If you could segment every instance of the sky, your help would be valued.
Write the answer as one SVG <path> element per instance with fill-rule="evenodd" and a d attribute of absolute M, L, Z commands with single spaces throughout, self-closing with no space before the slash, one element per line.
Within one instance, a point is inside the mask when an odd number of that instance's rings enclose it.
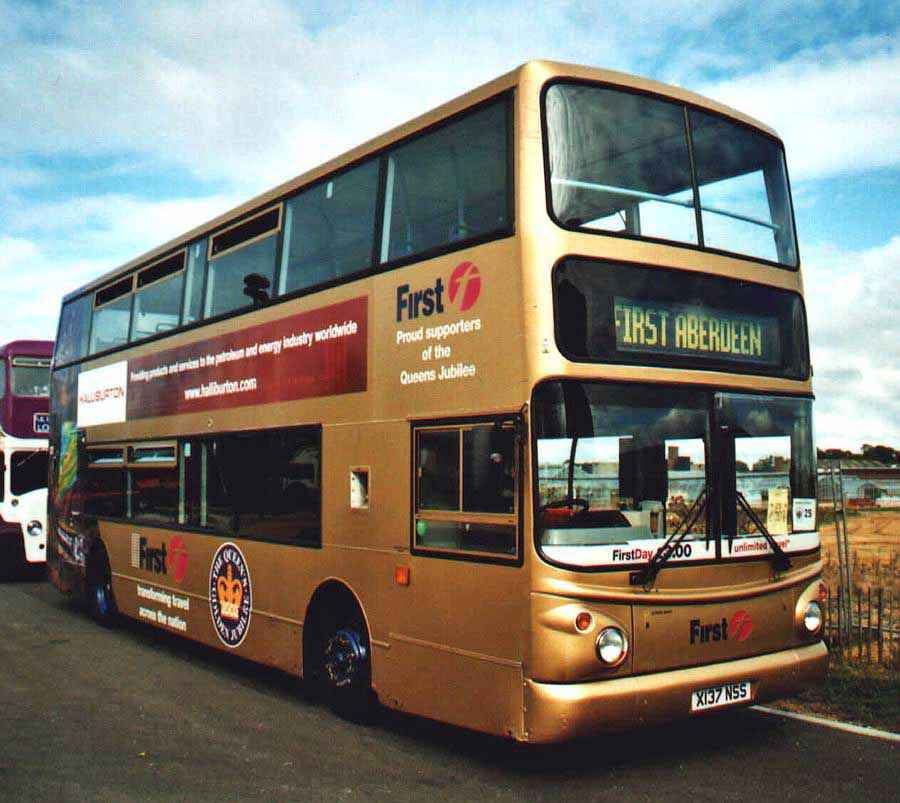
<path fill-rule="evenodd" d="M 761 119 L 777 130 L 786 144 L 806 291 L 816 397 L 816 438 L 819 446 L 858 449 L 862 443 L 900 444 L 900 2 L 792 2 L 788 0 L 636 0 L 609 2 L 366 2 L 289 2 L 281 0 L 128 3 L 0 0 L 0 334 L 0 344 L 16 338 L 53 338 L 62 294 L 311 167 L 535 57 L 630 72 L 697 91 Z"/>

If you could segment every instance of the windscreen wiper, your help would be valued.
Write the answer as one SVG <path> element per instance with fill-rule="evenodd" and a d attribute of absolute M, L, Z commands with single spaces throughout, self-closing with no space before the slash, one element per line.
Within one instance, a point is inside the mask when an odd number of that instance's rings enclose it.
<path fill-rule="evenodd" d="M 630 574 L 629 581 L 631 585 L 642 585 L 645 591 L 649 591 L 661 569 L 670 558 L 678 546 L 690 532 L 696 522 L 705 510 L 707 502 L 707 489 L 705 485 L 704 488 L 690 507 L 679 525 L 650 559 L 644 568 Z"/>
<path fill-rule="evenodd" d="M 772 562 L 776 571 L 783 572 L 789 570 L 792 565 L 789 558 L 753 510 L 742 493 L 739 490 L 736 494 L 737 501 L 739 506 L 750 519 L 772 548 Z"/>

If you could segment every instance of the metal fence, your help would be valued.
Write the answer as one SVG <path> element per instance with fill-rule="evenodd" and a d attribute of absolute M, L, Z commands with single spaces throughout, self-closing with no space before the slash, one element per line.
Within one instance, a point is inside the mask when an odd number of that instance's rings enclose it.
<path fill-rule="evenodd" d="M 894 592 L 886 592 L 881 588 L 871 589 L 854 588 L 847 598 L 839 585 L 829 589 L 829 596 L 825 608 L 824 633 L 833 657 L 839 661 L 900 668 L 900 600 Z M 841 611 L 849 611 L 849 619 L 842 621 Z"/>
<path fill-rule="evenodd" d="M 900 602 L 895 583 L 887 580 L 888 588 L 880 587 L 865 577 L 867 566 L 861 564 L 855 567 L 850 563 L 857 558 L 850 548 L 847 526 L 847 479 L 838 465 L 818 469 L 819 524 L 822 539 L 835 538 L 836 576 L 828 581 L 829 596 L 825 608 L 824 632 L 834 658 L 839 661 L 900 668 Z M 884 569 L 889 572 L 895 564 L 893 560 Z M 850 477 L 851 485 L 859 480 Z"/>

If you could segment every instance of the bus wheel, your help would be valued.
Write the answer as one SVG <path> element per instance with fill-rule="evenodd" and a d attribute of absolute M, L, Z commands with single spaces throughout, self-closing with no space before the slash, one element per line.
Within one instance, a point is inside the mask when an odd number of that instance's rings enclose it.
<path fill-rule="evenodd" d="M 108 626 L 114 621 L 117 610 L 111 584 L 111 573 L 108 557 L 104 548 L 100 546 L 93 551 L 87 567 L 86 588 L 86 599 L 89 613 L 98 623 Z"/>
<path fill-rule="evenodd" d="M 342 717 L 357 721 L 369 719 L 376 710 L 375 696 L 371 688 L 371 671 L 370 648 L 366 627 L 361 617 L 357 614 L 333 625 L 324 639 L 322 658 L 323 679 L 330 705 Z"/>

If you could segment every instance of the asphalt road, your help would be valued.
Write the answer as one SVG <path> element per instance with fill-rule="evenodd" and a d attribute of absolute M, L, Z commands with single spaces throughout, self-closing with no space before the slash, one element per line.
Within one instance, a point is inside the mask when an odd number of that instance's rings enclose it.
<path fill-rule="evenodd" d="M 900 791 L 900 751 L 891 743 L 743 710 L 614 737 L 551 747 L 522 746 L 397 713 L 388 713 L 364 727 L 337 719 L 326 707 L 307 701 L 299 681 L 141 625 L 125 624 L 110 630 L 96 626 L 34 573 L 0 579 L 0 800 L 392 800 L 496 800 L 812 800 L 896 800 Z"/>

